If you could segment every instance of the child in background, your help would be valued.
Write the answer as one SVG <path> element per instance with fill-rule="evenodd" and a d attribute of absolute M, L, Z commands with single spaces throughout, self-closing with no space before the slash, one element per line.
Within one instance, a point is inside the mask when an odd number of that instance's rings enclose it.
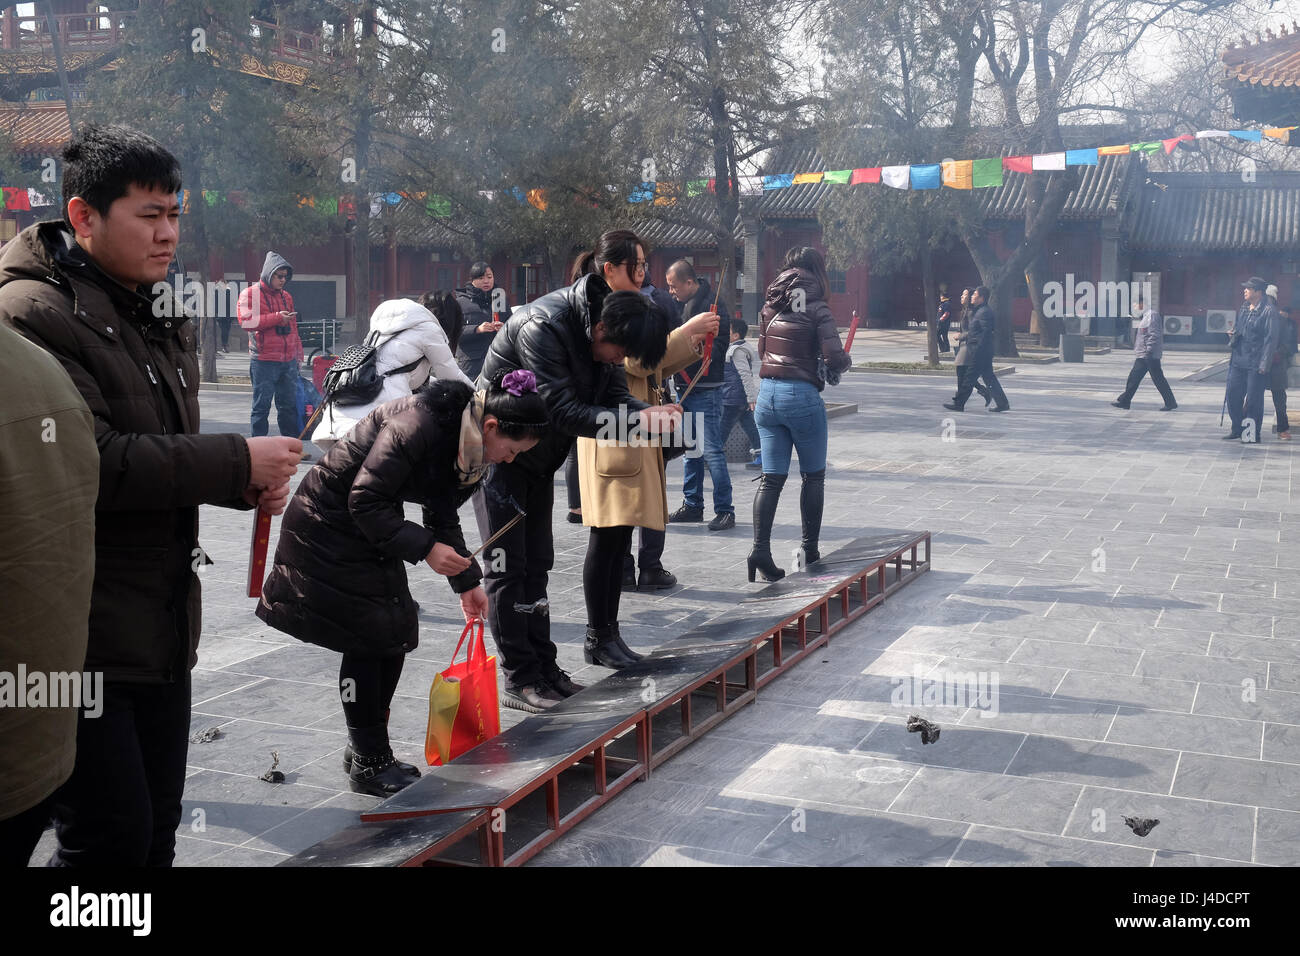
<path fill-rule="evenodd" d="M 745 465 L 747 469 L 761 470 L 760 442 L 753 413 L 757 399 L 759 381 L 758 374 L 759 362 L 754 350 L 746 341 L 747 323 L 734 318 L 731 322 L 730 343 L 727 351 L 722 390 L 722 414 L 720 430 L 724 447 L 734 425 L 739 422 L 749 441 L 749 453 L 756 457 Z"/>

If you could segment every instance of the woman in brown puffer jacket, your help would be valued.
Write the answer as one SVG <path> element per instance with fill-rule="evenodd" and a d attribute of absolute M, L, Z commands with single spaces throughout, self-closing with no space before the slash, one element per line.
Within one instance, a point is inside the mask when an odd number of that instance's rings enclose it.
<path fill-rule="evenodd" d="M 352 428 L 304 478 L 284 514 L 274 564 L 255 614 L 268 624 L 295 637 L 341 653 L 340 688 L 350 744 L 343 757 L 352 790 L 385 797 L 399 791 L 420 774 L 414 766 L 395 762 L 389 743 L 386 713 L 399 681 L 405 654 L 418 646 L 417 610 L 409 592 L 405 564 L 424 561 L 436 572 L 447 576 L 467 619 L 488 615 L 481 570 L 465 545 L 456 510 L 476 489 L 489 464 L 510 460 L 535 445 L 550 423 L 532 371 L 502 372 L 481 392 L 457 381 L 433 381 L 410 395 L 381 405 Z M 424 505 L 423 526 L 405 519 L 405 502 Z"/>
<path fill-rule="evenodd" d="M 823 256 L 814 248 L 804 247 L 789 250 L 782 271 L 767 289 L 765 304 L 760 315 L 758 347 L 761 382 L 755 416 L 761 442 L 762 477 L 754 502 L 754 543 L 746 566 L 751 583 L 757 570 L 767 582 L 781 579 L 786 572 L 776 567 L 771 557 L 770 536 L 777 505 L 789 471 L 792 450 L 798 453 L 801 475 L 802 565 L 819 560 L 818 542 L 824 503 L 824 482 L 828 437 L 825 407 L 820 395 L 828 377 L 834 384 L 852 362 L 840 343 L 838 331 L 825 299 L 829 285 Z M 819 358 L 824 364 L 824 375 L 819 369 Z"/>

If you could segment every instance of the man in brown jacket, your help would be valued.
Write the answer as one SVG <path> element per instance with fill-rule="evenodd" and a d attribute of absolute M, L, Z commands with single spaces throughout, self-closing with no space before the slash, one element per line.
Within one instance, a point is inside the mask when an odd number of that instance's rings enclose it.
<path fill-rule="evenodd" d="M 175 158 L 153 139 L 121 126 L 84 127 L 63 151 L 63 221 L 43 222 L 24 230 L 0 255 L 0 318 L 61 362 L 91 411 L 100 461 L 95 523 L 95 566 L 85 670 L 104 675 L 102 715 L 78 720 L 76 761 L 71 777 L 52 798 L 59 845 L 52 862 L 61 865 L 171 865 L 181 809 L 190 715 L 190 670 L 197 661 L 201 603 L 197 571 L 207 559 L 197 542 L 198 506 L 205 503 L 282 512 L 302 450 L 297 438 L 199 434 L 198 375 L 194 323 L 163 299 L 166 273 L 178 239 L 180 168 Z"/>
<path fill-rule="evenodd" d="M 98 459 L 91 414 L 65 371 L 50 355 L 0 324 L 0 592 L 5 605 L 0 620 L 0 781 L 0 868 L 25 867 L 50 815 L 49 797 L 72 773 L 75 752 L 78 704 L 94 709 L 96 702 L 82 698 L 83 689 L 94 688 L 80 679 L 85 657 L 95 551 L 94 510 L 98 486 Z M 67 688 L 74 700 L 55 694 L 33 706 L 33 678 L 45 686 Z"/>

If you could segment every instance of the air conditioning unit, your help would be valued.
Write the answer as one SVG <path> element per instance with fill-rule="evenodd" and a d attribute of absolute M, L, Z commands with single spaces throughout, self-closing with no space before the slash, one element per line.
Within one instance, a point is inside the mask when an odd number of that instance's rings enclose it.
<path fill-rule="evenodd" d="M 1233 310 L 1217 309 L 1206 309 L 1206 332 L 1226 334 L 1230 333 L 1235 323 L 1236 314 Z"/>
<path fill-rule="evenodd" d="M 1090 329 L 1091 317 L 1068 316 L 1063 317 L 1064 331 L 1067 334 L 1077 334 L 1086 336 L 1090 334 Z"/>
<path fill-rule="evenodd" d="M 1166 315 L 1164 318 L 1164 333 L 1167 335 L 1191 335 L 1193 327 L 1192 316 L 1188 315 Z"/>

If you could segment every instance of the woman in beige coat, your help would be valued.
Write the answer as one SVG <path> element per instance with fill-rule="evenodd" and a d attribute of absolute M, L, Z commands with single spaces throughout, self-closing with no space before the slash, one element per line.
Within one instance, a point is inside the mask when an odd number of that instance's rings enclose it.
<path fill-rule="evenodd" d="M 585 656 L 588 662 L 619 668 L 639 658 L 601 653 L 600 649 L 622 645 L 618 630 L 618 612 L 621 593 L 623 562 L 635 527 L 664 530 L 668 513 L 663 452 L 660 438 L 639 434 L 578 439 L 578 459 L 583 523 L 593 529 L 593 542 L 600 538 L 601 548 L 590 547 L 584 569 L 584 594 L 588 615 L 588 638 Z M 630 395 L 653 406 L 663 404 L 662 383 L 672 375 L 699 360 L 704 337 L 718 330 L 718 316 L 714 313 L 699 313 L 668 336 L 666 354 L 657 368 L 647 369 L 629 357 L 624 364 Z M 712 361 L 723 361 L 723 356 L 716 352 Z"/>

